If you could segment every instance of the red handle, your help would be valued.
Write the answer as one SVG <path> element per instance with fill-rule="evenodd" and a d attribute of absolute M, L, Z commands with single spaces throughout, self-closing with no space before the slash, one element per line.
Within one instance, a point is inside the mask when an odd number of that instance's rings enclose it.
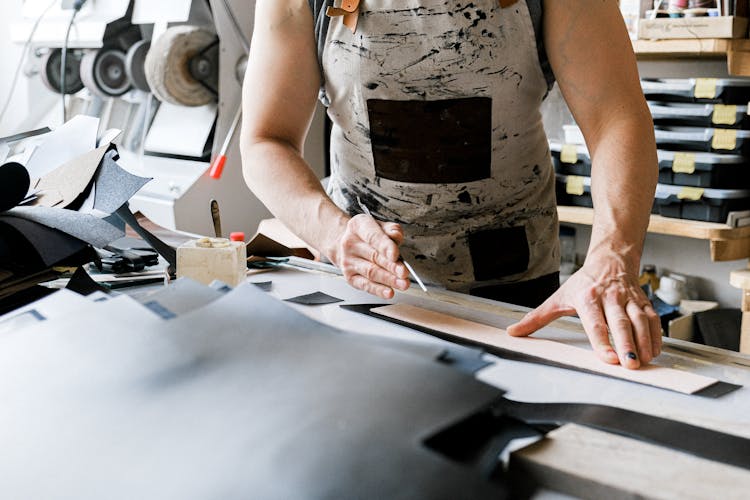
<path fill-rule="evenodd" d="M 212 162 L 209 174 L 211 177 L 218 180 L 221 176 L 227 159 L 225 155 L 220 155 Z"/>

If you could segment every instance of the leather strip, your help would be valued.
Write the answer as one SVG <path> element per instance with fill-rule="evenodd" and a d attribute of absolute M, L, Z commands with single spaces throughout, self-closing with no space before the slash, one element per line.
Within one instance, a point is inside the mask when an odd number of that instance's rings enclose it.
<path fill-rule="evenodd" d="M 382 306 L 382 304 L 365 304 L 361 305 L 341 305 L 342 308 L 370 316 L 422 332 L 445 340 L 463 345 L 482 348 L 487 352 L 505 359 L 528 362 L 565 369 L 623 380 L 606 374 L 585 369 L 569 364 L 564 364 L 539 357 L 514 351 L 456 336 L 439 331 L 392 318 L 377 313 L 371 310 Z M 677 391 L 682 394 L 712 398 L 717 398 L 741 388 L 741 386 L 721 381 L 717 382 L 701 390 L 689 394 Z M 631 380 L 625 380 L 630 382 L 639 383 Z"/>
<path fill-rule="evenodd" d="M 507 416 L 521 420 L 531 425 L 559 425 L 574 423 L 654 444 L 699 457 L 750 470 L 750 439 L 723 433 L 663 418 L 614 407 L 592 404 L 564 403 L 524 403 L 501 398 L 492 406 L 497 416 Z"/>
<path fill-rule="evenodd" d="M 341 16 L 343 19 L 343 24 L 349 28 L 353 34 L 356 30 L 359 12 L 360 0 L 343 0 L 340 8 L 332 7 L 328 7 L 325 14 L 329 17 L 336 17 Z"/>
<path fill-rule="evenodd" d="M 506 8 L 511 6 L 515 4 L 519 0 L 499 0 L 499 4 L 501 8 Z"/>

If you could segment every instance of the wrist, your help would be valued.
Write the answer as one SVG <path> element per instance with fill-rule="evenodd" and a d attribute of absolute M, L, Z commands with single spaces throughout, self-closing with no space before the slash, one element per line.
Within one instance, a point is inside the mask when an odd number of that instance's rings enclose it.
<path fill-rule="evenodd" d="M 593 266 L 600 269 L 608 269 L 612 272 L 631 274 L 638 276 L 641 256 L 641 248 L 629 243 L 622 242 L 615 239 L 611 239 L 596 243 L 592 241 L 588 251 L 584 265 L 588 267 Z"/>

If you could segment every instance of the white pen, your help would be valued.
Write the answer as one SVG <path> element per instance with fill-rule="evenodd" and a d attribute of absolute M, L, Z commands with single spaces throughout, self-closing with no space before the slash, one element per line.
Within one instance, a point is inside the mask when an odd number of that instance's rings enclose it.
<path fill-rule="evenodd" d="M 424 284 L 412 267 L 409 263 L 402 258 L 401 260 L 409 272 L 412 277 L 423 291 L 426 293 L 429 293 Z M 364 205 L 359 197 L 356 198 L 361 210 L 370 217 L 374 218 L 368 208 Z"/>

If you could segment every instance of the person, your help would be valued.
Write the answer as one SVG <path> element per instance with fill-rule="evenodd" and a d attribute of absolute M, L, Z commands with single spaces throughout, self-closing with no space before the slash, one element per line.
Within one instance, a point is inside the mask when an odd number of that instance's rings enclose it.
<path fill-rule="evenodd" d="M 657 177 L 657 162 L 652 120 L 639 84 L 634 54 L 616 1 L 544 0 L 343 0 L 335 5 L 329 0 L 257 0 L 252 45 L 244 84 L 241 144 L 244 176 L 249 187 L 277 218 L 341 269 L 350 285 L 386 299 L 411 285 L 402 258 L 411 264 L 423 280 L 465 292 L 537 308 L 507 330 L 510 335 L 526 336 L 564 315 L 579 315 L 594 351 L 603 361 L 635 370 L 661 353 L 661 330 L 657 314 L 638 285 L 638 268 Z M 592 194 L 595 210 L 590 245 L 582 268 L 559 287 L 559 242 L 553 171 L 539 107 L 555 80 L 583 133 L 592 157 Z M 325 189 L 302 158 L 302 148 L 319 93 L 332 123 L 330 146 L 331 174 Z"/>

